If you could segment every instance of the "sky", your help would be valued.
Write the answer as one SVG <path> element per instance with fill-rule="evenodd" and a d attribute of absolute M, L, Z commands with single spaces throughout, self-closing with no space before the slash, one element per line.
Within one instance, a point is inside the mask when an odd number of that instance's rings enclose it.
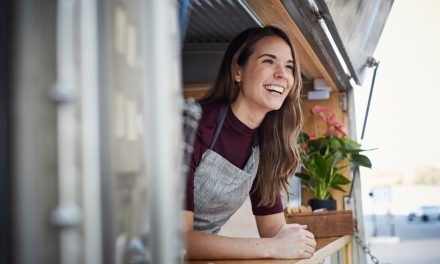
<path fill-rule="evenodd" d="M 375 170 L 382 170 L 391 169 L 398 170 L 405 174 L 412 173 L 415 168 L 423 166 L 440 167 L 440 17 L 437 12 L 440 8 L 440 0 L 395 0 L 374 56 L 380 63 L 376 79 L 365 136 L 362 145 L 367 148 L 378 148 L 377 150 L 366 153 L 372 161 Z M 360 137 L 373 70 L 369 71 L 361 89 L 355 90 L 358 137 Z"/>

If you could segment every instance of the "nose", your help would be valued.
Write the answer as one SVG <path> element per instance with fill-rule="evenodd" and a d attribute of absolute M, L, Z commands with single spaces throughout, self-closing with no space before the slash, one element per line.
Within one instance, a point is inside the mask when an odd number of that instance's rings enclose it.
<path fill-rule="evenodd" d="M 285 79 L 287 78 L 287 74 L 288 74 L 287 70 L 284 66 L 280 65 L 276 65 L 278 66 L 275 69 L 274 74 L 275 78 Z"/>

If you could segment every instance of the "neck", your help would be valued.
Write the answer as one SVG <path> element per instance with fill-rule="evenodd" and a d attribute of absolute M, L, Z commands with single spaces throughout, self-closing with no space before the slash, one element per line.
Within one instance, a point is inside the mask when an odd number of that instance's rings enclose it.
<path fill-rule="evenodd" d="M 250 105 L 243 101 L 238 98 L 231 104 L 231 108 L 235 116 L 242 122 L 247 126 L 252 129 L 255 129 L 260 126 L 267 112 L 268 111 L 263 111 L 257 107 Z"/>

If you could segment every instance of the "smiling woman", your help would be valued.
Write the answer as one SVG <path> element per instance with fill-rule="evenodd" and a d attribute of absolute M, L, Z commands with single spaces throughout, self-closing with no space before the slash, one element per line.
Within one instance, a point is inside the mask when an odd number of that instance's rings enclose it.
<path fill-rule="evenodd" d="M 289 45 L 281 38 L 274 36 L 266 36 L 256 43 L 252 54 L 245 65 L 241 66 L 239 65 L 234 78 L 235 82 L 241 86 L 240 92 L 237 98 L 232 104 L 233 111 L 238 114 L 242 111 L 251 110 L 263 117 L 268 112 L 274 110 L 278 110 L 291 90 L 294 82 L 293 69 L 293 56 Z"/>
<path fill-rule="evenodd" d="M 230 44 L 225 53 L 216 79 L 207 94 L 201 101 L 203 112 L 195 142 L 193 155 L 187 182 L 186 203 L 184 214 L 187 239 L 187 258 L 194 259 L 308 258 L 314 254 L 316 244 L 313 234 L 307 231 L 305 226 L 294 224 L 287 225 L 284 216 L 280 196 L 282 190 L 287 191 L 288 181 L 299 161 L 299 152 L 297 148 L 297 138 L 301 127 L 302 119 L 300 104 L 300 71 L 295 52 L 287 35 L 276 27 L 250 28 L 237 36 Z M 251 199 L 253 210 L 261 239 L 221 237 L 216 234 L 225 223 L 244 202 L 248 194 Z"/>

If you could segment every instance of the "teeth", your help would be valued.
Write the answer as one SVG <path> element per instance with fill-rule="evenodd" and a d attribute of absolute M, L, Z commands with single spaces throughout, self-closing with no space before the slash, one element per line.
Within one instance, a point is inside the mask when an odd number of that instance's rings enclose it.
<path fill-rule="evenodd" d="M 276 93 L 282 94 L 284 91 L 284 87 L 275 85 L 268 85 L 264 86 L 266 90 L 273 92 L 278 92 Z"/>

